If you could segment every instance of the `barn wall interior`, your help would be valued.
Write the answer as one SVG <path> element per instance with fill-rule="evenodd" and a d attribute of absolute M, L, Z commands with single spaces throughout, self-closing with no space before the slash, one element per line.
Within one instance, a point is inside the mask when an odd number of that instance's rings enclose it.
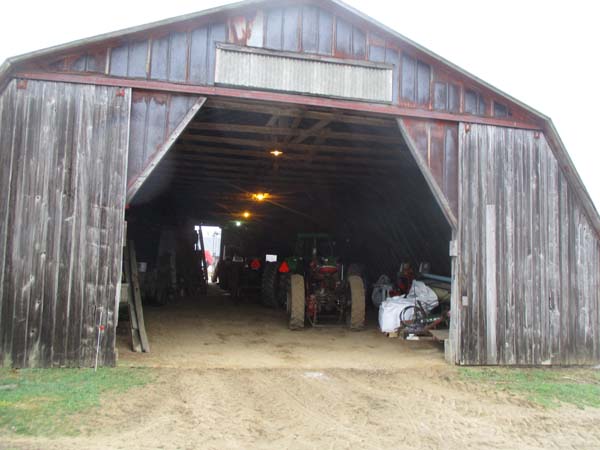
<path fill-rule="evenodd" d="M 13 367 L 92 366 L 96 357 L 98 326 L 106 327 L 99 346 L 98 356 L 100 365 L 113 365 L 115 361 L 116 295 L 120 284 L 126 171 L 131 91 L 127 89 L 15 80 L 10 83 L 0 97 L 0 168 L 1 172 L 0 233 L 0 364 Z"/>

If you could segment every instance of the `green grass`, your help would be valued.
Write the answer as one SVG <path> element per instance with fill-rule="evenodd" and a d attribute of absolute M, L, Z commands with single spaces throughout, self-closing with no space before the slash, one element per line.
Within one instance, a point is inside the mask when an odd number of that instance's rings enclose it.
<path fill-rule="evenodd" d="M 30 369 L 22 370 L 0 369 L 0 430 L 23 435 L 51 436 L 56 435 L 76 435 L 79 430 L 74 416 L 100 406 L 102 396 L 106 395 L 122 393 L 133 387 L 142 386 L 151 381 L 152 377 L 150 371 L 143 369 L 117 368 L 102 368 L 95 372 L 91 369 Z"/>
<path fill-rule="evenodd" d="M 462 378 L 474 382 L 481 382 L 491 385 L 500 390 L 520 394 L 530 401 L 547 408 L 557 407 L 567 403 L 580 408 L 589 407 L 600 408 L 600 372 L 596 370 L 570 369 L 536 369 L 480 368 L 465 368 L 460 370 Z"/>

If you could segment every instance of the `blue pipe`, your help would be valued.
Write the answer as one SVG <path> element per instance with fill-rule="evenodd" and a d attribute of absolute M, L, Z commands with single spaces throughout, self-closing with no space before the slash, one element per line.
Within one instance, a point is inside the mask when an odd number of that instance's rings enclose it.
<path fill-rule="evenodd" d="M 433 280 L 438 281 L 449 283 L 451 284 L 452 280 L 451 281 L 451 277 L 447 277 L 433 274 L 424 273 L 420 275 L 424 278 L 425 278 Z"/>

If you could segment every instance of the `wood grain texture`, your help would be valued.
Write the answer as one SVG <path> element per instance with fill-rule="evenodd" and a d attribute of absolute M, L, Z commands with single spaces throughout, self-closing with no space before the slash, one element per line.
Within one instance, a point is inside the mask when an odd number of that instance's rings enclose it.
<path fill-rule="evenodd" d="M 592 364 L 600 361 L 598 337 L 600 328 L 599 311 L 600 244 L 594 229 L 570 184 L 560 169 L 554 154 L 544 136 L 529 131 L 474 125 L 467 128 L 462 124 L 459 130 L 460 144 L 460 198 L 458 239 L 460 251 L 459 289 L 468 300 L 455 317 L 459 317 L 460 363 L 471 365 L 485 364 L 554 365 Z"/>
<path fill-rule="evenodd" d="M 458 210 L 458 172 L 457 167 L 458 151 L 456 125 L 440 121 L 407 119 L 398 119 L 398 123 L 408 147 L 412 153 L 451 226 L 456 229 Z"/>
<path fill-rule="evenodd" d="M 115 363 L 114 349 L 116 293 L 120 283 L 120 269 L 125 193 L 127 142 L 129 126 L 130 91 L 113 88 L 71 85 L 62 83 L 29 82 L 24 88 L 16 89 L 13 81 L 0 97 L 0 139 L 3 176 L 1 218 L 0 222 L 1 334 L 2 364 L 16 367 L 91 366 L 95 358 L 96 339 L 99 325 L 105 326 L 101 339 L 100 363 L 110 365 Z M 4 115 L 4 105 L 11 104 L 11 119 Z M 102 310 L 102 324 L 98 322 Z"/>

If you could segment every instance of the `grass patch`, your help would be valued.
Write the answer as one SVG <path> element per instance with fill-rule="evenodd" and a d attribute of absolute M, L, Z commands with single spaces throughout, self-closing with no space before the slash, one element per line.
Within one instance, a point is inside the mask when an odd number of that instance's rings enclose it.
<path fill-rule="evenodd" d="M 550 369 L 519 369 L 497 368 L 462 368 L 461 373 L 462 379 L 489 384 L 500 390 L 517 393 L 523 396 L 532 402 L 547 408 L 557 407 L 563 404 L 570 404 L 580 408 L 589 407 L 600 408 L 600 372 L 596 370 Z"/>
<path fill-rule="evenodd" d="M 142 386 L 151 381 L 151 373 L 145 369 L 117 368 L 100 368 L 96 373 L 91 369 L 26 369 L 20 370 L 0 369 L 0 429 L 23 435 L 74 435 L 78 433 L 78 429 L 73 420 L 69 420 L 74 415 L 100 406 L 102 394 L 121 393 L 138 386 Z"/>

